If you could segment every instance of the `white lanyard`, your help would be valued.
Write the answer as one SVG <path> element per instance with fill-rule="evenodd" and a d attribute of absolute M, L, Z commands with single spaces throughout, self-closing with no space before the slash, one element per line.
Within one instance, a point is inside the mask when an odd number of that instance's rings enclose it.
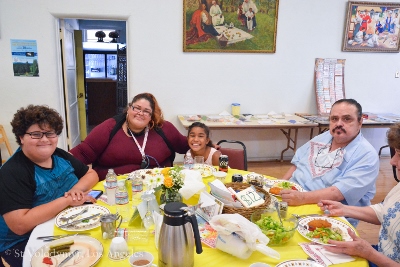
<path fill-rule="evenodd" d="M 147 141 L 147 140 L 149 129 L 150 128 L 146 127 L 145 135 L 143 143 L 143 147 L 140 146 L 137 140 L 131 131 L 129 127 L 127 127 L 138 148 L 142 156 L 142 160 L 145 160 L 145 156 L 146 157 L 144 152 Z"/>

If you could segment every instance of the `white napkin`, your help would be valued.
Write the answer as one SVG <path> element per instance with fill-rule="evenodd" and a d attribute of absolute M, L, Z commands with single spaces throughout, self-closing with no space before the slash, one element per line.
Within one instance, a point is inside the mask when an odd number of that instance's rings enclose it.
<path fill-rule="evenodd" d="M 183 187 L 179 190 L 179 192 L 185 199 L 189 199 L 190 198 L 195 194 L 200 191 L 203 191 L 206 187 L 202 180 L 201 174 L 198 171 L 190 170 L 185 169 L 181 171 L 185 173 L 185 179 Z"/>
<path fill-rule="evenodd" d="M 312 258 L 317 262 L 325 266 L 329 266 L 330 265 L 343 263 L 350 262 L 355 260 L 356 259 L 346 254 L 338 254 L 326 251 L 324 248 L 325 246 L 314 243 L 299 243 L 299 244 L 305 252 L 308 255 Z"/>

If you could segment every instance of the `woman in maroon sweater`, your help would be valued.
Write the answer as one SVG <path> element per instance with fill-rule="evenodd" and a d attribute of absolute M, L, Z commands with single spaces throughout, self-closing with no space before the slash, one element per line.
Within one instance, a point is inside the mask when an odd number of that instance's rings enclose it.
<path fill-rule="evenodd" d="M 86 164 L 92 164 L 93 168 L 98 173 L 100 180 L 104 180 L 109 168 L 113 168 L 117 174 L 124 174 L 139 169 L 171 166 L 176 152 L 182 154 L 186 153 L 189 148 L 186 136 L 182 135 L 173 124 L 163 119 L 162 112 L 154 96 L 149 93 L 143 93 L 135 96 L 124 113 L 113 118 L 108 119 L 94 128 L 83 142 L 70 151 L 74 156 Z"/>

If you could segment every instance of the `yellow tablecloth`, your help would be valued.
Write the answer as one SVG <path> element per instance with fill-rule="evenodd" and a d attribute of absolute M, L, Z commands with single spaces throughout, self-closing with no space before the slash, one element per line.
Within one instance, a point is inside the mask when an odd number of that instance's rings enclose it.
<path fill-rule="evenodd" d="M 203 244 L 203 254 L 194 254 L 195 262 L 194 266 L 248 266 L 252 263 L 257 262 L 264 262 L 272 266 L 289 259 L 307 259 L 307 255 L 297 243 L 308 242 L 310 241 L 296 232 L 293 238 L 285 245 L 271 247 L 279 252 L 281 256 L 280 260 L 274 259 L 264 255 L 256 251 L 246 260 L 240 259 L 219 250 L 208 247 Z M 110 260 L 107 256 L 111 240 L 106 240 L 102 239 L 101 231 L 100 227 L 89 231 L 91 236 L 99 240 L 104 245 L 104 255 L 96 266 L 102 267 L 117 266 L 129 266 L 128 259 L 123 260 L 116 262 Z M 156 249 L 154 241 L 154 235 L 150 233 L 150 239 L 148 244 L 140 244 L 128 243 L 131 252 L 142 251 L 147 251 L 153 254 L 155 259 L 153 263 L 158 264 L 158 252 Z M 321 213 L 320 209 L 314 204 L 311 205 L 293 206 L 288 207 L 288 213 L 302 214 Z M 360 266 L 358 267 L 368 266 L 367 260 L 356 258 L 357 260 L 349 263 L 334 265 L 339 267 L 352 266 Z M 249 172 L 234 169 L 230 169 L 224 182 L 231 182 L 231 176 L 235 173 L 239 173 L 243 175 Z M 116 212 L 116 207 L 108 205 L 101 201 L 98 201 L 97 204 L 107 207 L 112 213 Z M 55 226 L 54 231 L 54 235 L 63 234 L 68 234 L 69 232 L 62 230 Z M 183 201 L 187 204 L 195 204 L 199 200 L 195 198 Z M 104 189 L 101 181 L 93 188 L 102 190 Z M 214 180 L 214 177 L 204 178 L 204 184 Z M 125 227 L 129 228 L 128 223 L 122 223 L 121 227 Z"/>

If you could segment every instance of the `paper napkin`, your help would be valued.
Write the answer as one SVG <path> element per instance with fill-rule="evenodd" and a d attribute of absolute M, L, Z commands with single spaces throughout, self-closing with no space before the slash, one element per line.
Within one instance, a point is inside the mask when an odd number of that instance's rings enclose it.
<path fill-rule="evenodd" d="M 179 193 L 186 199 L 188 199 L 198 192 L 203 190 L 207 187 L 203 183 L 201 175 L 198 171 L 190 170 L 185 170 L 187 169 L 181 171 L 185 173 L 185 179 L 183 187 L 179 190 Z"/>
<path fill-rule="evenodd" d="M 308 255 L 317 262 L 325 266 L 330 266 L 330 265 L 343 263 L 350 262 L 355 260 L 354 258 L 346 254 L 338 254 L 326 251 L 324 247 L 326 247 L 325 246 L 314 243 L 299 243 L 299 244 L 305 252 Z"/>

